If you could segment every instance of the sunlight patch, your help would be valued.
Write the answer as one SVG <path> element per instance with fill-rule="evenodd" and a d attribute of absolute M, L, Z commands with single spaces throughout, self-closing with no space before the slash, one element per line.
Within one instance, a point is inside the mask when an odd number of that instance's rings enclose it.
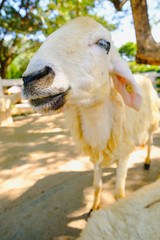
<path fill-rule="evenodd" d="M 86 221 L 84 219 L 80 219 L 80 220 L 73 221 L 68 223 L 67 226 L 67 227 L 79 229 L 81 230 L 82 228 L 83 230 L 86 224 Z"/>

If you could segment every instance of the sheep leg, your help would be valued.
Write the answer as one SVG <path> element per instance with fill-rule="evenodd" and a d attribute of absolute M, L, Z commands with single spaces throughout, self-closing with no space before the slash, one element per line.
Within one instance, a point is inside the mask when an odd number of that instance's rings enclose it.
<path fill-rule="evenodd" d="M 148 170 L 150 167 L 150 155 L 152 140 L 152 135 L 150 132 L 149 137 L 149 138 L 147 142 L 147 156 L 145 160 L 144 167 L 145 170 Z"/>
<path fill-rule="evenodd" d="M 127 165 L 128 161 L 127 160 L 129 159 L 122 160 L 121 158 L 117 163 L 116 179 L 115 195 L 115 199 L 117 200 L 117 199 L 125 197 L 125 184 L 127 172 Z"/>
<path fill-rule="evenodd" d="M 94 199 L 92 207 L 89 213 L 90 216 L 90 213 L 94 210 L 96 210 L 100 208 L 100 194 L 102 183 L 102 170 L 101 166 L 98 166 L 100 165 L 96 163 L 95 165 L 94 163 L 94 179 L 93 183 L 94 189 Z"/>

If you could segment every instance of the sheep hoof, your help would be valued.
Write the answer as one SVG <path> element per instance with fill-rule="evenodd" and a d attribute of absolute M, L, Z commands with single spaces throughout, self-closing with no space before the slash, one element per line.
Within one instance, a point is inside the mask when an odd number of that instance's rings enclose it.
<path fill-rule="evenodd" d="M 91 209 L 87 215 L 87 220 L 91 215 L 91 214 L 93 211 L 93 209 Z"/>
<path fill-rule="evenodd" d="M 146 163 L 145 162 L 144 167 L 145 170 L 149 170 L 150 166 L 151 165 Z"/>
<path fill-rule="evenodd" d="M 90 217 L 92 212 L 96 210 L 100 209 L 100 202 L 96 208 L 91 208 L 91 210 L 89 212 L 87 217 L 89 218 Z"/>

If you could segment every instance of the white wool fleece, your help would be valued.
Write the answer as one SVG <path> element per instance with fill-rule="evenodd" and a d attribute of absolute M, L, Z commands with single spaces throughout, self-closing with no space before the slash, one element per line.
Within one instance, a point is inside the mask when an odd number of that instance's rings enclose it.
<path fill-rule="evenodd" d="M 114 203 L 107 208 L 93 212 L 87 223 L 85 228 L 82 232 L 80 237 L 78 240 L 160 240 L 160 180 L 157 180 L 156 182 L 142 188 L 137 191 L 124 199 L 119 200 L 118 202 Z"/>
<path fill-rule="evenodd" d="M 98 165 L 97 170 L 100 167 L 107 167 L 114 162 L 117 161 L 116 198 L 124 197 L 124 189 L 127 165 L 127 159 L 134 148 L 134 144 L 146 144 L 152 133 L 158 126 L 158 98 L 150 80 L 141 76 L 134 77 L 131 72 L 127 63 L 122 59 L 117 50 L 113 45 L 110 32 L 101 25 L 91 18 L 85 17 L 81 17 L 70 21 L 58 30 L 51 34 L 32 58 L 23 76 L 31 75 L 35 72 L 40 71 L 46 66 L 50 67 L 55 73 L 50 85 L 45 86 L 44 78 L 40 79 L 40 84 L 36 89 L 36 83 L 38 86 L 39 81 L 32 82 L 33 87 L 38 91 L 43 87 L 43 98 L 39 98 L 37 102 L 42 102 L 45 107 L 45 97 L 51 96 L 53 106 L 54 104 L 54 96 L 63 90 L 63 93 L 67 91 L 67 95 L 63 109 L 65 113 L 67 123 L 73 137 L 79 149 L 84 153 L 88 155 L 93 163 Z M 110 47 L 107 52 L 103 46 L 97 43 L 101 40 L 108 43 Z M 28 87 L 28 96 L 34 97 L 34 91 Z M 40 103 L 35 109 L 41 110 Z M 101 187 L 99 183 L 97 189 Z M 48 102 L 50 98 L 46 98 Z M 100 183 L 101 181 L 94 180 Z M 101 174 L 94 174 L 98 176 Z"/>

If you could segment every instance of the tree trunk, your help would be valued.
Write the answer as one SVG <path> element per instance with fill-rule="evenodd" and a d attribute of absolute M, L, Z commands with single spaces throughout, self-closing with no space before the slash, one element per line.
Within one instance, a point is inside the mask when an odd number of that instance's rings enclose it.
<path fill-rule="evenodd" d="M 127 1 L 128 0 L 121 0 L 123 1 L 117 0 L 109 0 L 114 4 L 114 8 L 115 7 L 117 11 L 121 11 L 123 6 Z"/>
<path fill-rule="evenodd" d="M 8 51 L 5 57 L 5 60 L 0 59 L 0 75 L 2 78 L 3 79 L 5 78 L 7 73 L 7 69 L 9 65 L 12 61 L 14 58 L 13 53 L 15 46 L 12 46 Z M 14 42 L 13 43 L 14 45 Z"/>
<path fill-rule="evenodd" d="M 1 4 L 0 5 L 0 11 L 2 9 L 4 4 L 5 0 L 2 0 Z"/>
<path fill-rule="evenodd" d="M 135 30 L 136 33 L 137 47 L 136 62 L 139 63 L 149 64 L 160 65 L 160 43 L 157 43 L 153 38 L 151 34 L 151 32 L 147 11 L 147 5 L 146 0 L 130 0 L 134 22 Z"/>
<path fill-rule="evenodd" d="M 9 65 L 12 61 L 12 58 L 10 57 L 8 58 L 3 61 L 1 61 L 0 66 L 1 64 L 0 69 L 0 78 L 1 76 L 3 80 L 4 79 L 6 78 L 7 70 L 7 69 Z"/>
<path fill-rule="evenodd" d="M 3 78 L 1 79 L 5 79 L 7 71 L 7 67 L 9 67 L 5 64 L 4 60 L 3 62 L 1 62 L 0 76 L 1 77 Z"/>

